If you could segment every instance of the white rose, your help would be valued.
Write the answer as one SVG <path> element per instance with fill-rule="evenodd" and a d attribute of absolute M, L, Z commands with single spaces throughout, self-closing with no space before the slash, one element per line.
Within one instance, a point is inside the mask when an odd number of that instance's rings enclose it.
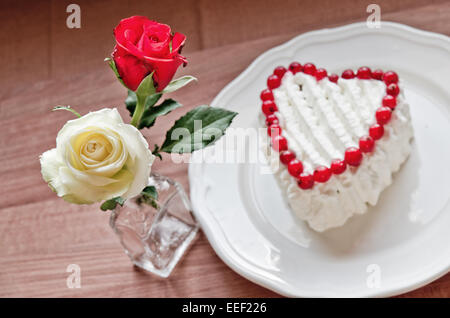
<path fill-rule="evenodd" d="M 59 132 L 56 141 L 56 147 L 42 154 L 40 158 L 42 176 L 56 194 L 69 202 L 80 204 L 88 204 L 120 196 L 125 199 L 138 195 L 147 184 L 152 162 L 154 158 L 144 137 L 134 126 L 124 123 L 117 109 L 104 109 L 95 112 L 91 112 L 80 118 L 68 121 Z"/>

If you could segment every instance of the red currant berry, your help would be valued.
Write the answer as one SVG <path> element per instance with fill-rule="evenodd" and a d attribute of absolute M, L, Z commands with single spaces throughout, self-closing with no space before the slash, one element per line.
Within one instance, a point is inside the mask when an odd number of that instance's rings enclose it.
<path fill-rule="evenodd" d="M 277 136 L 272 137 L 272 148 L 277 151 L 280 152 L 288 149 L 287 145 L 287 141 L 286 138 L 280 135 L 275 135 Z"/>
<path fill-rule="evenodd" d="M 360 79 L 371 79 L 372 76 L 370 68 L 366 67 L 360 67 L 357 72 L 357 77 Z"/>
<path fill-rule="evenodd" d="M 382 80 L 383 76 L 383 74 L 384 74 L 382 70 L 378 69 L 372 72 L 372 78 L 376 80 Z"/>
<path fill-rule="evenodd" d="M 287 150 L 280 153 L 280 160 L 283 164 L 287 165 L 290 162 L 294 160 L 296 156 L 295 153 L 292 152 L 288 150 Z"/>
<path fill-rule="evenodd" d="M 317 182 L 323 183 L 329 180 L 331 176 L 331 170 L 328 168 L 324 166 L 317 166 L 314 172 L 314 180 Z"/>
<path fill-rule="evenodd" d="M 296 178 L 298 178 L 303 171 L 303 166 L 302 162 L 297 159 L 292 159 L 288 164 L 287 168 L 290 175 Z"/>
<path fill-rule="evenodd" d="M 394 97 L 398 96 L 399 92 L 399 88 L 397 84 L 394 83 L 390 83 L 386 88 L 386 93 Z"/>
<path fill-rule="evenodd" d="M 295 74 L 302 71 L 302 67 L 300 63 L 296 62 L 294 62 L 289 65 L 289 70 L 294 74 Z"/>
<path fill-rule="evenodd" d="M 314 183 L 314 179 L 313 175 L 307 174 L 301 174 L 298 178 L 298 186 L 302 189 L 309 189 L 313 187 Z"/>
<path fill-rule="evenodd" d="M 272 75 L 268 77 L 267 81 L 267 85 L 270 89 L 274 89 L 279 87 L 281 84 L 281 79 L 276 75 Z"/>
<path fill-rule="evenodd" d="M 346 163 L 352 166 L 357 166 L 361 163 L 362 159 L 362 154 L 360 150 L 358 148 L 354 147 L 350 147 L 346 149 L 345 154 L 345 159 Z"/>
<path fill-rule="evenodd" d="M 266 125 L 269 126 L 273 124 L 279 124 L 279 121 L 276 115 L 272 114 L 266 117 Z"/>
<path fill-rule="evenodd" d="M 337 175 L 341 174 L 346 170 L 346 166 L 347 166 L 344 160 L 337 159 L 333 159 L 331 163 L 331 167 L 330 168 L 332 173 Z"/>
<path fill-rule="evenodd" d="M 360 138 L 359 143 L 359 147 L 362 152 L 366 153 L 371 152 L 374 148 L 374 140 L 369 136 L 364 136 Z"/>
<path fill-rule="evenodd" d="M 272 124 L 267 128 L 267 132 L 269 136 L 273 136 L 280 135 L 281 133 L 281 127 L 277 124 Z"/>
<path fill-rule="evenodd" d="M 328 78 L 331 82 L 336 83 L 337 83 L 339 77 L 338 75 L 333 73 L 334 74 L 329 75 Z"/>
<path fill-rule="evenodd" d="M 369 129 L 369 134 L 374 140 L 378 140 L 383 137 L 384 132 L 384 128 L 383 126 L 378 124 L 373 124 Z"/>
<path fill-rule="evenodd" d="M 306 75 L 307 74 L 314 76 L 316 72 L 316 68 L 314 64 L 310 63 L 305 63 L 303 67 L 303 71 Z"/>
<path fill-rule="evenodd" d="M 390 95 L 387 95 L 383 97 L 382 101 L 382 105 L 390 108 L 393 109 L 397 106 L 396 98 Z"/>
<path fill-rule="evenodd" d="M 383 77 L 383 81 L 384 81 L 386 85 L 388 85 L 392 83 L 397 83 L 398 81 L 398 76 L 395 72 L 391 71 L 387 71 L 389 72 L 384 73 Z"/>
<path fill-rule="evenodd" d="M 266 89 L 261 92 L 260 97 L 262 101 L 270 100 L 274 100 L 274 97 L 272 93 L 269 89 Z"/>
<path fill-rule="evenodd" d="M 267 116 L 272 114 L 278 110 L 277 106 L 276 105 L 273 101 L 269 100 L 267 100 L 263 102 L 262 107 L 262 112 Z"/>
<path fill-rule="evenodd" d="M 317 81 L 319 81 L 324 78 L 327 77 L 327 71 L 325 69 L 321 68 L 317 69 L 317 70 L 315 74 L 315 78 L 316 76 Z"/>
<path fill-rule="evenodd" d="M 287 71 L 285 67 L 281 66 L 279 66 L 274 69 L 274 74 L 278 76 L 281 79 Z"/>
<path fill-rule="evenodd" d="M 388 107 L 382 107 L 378 108 L 375 115 L 376 115 L 376 119 L 378 124 L 383 125 L 389 122 L 389 121 L 391 117 L 391 109 Z"/>
<path fill-rule="evenodd" d="M 354 70 L 348 69 L 344 71 L 343 72 L 341 76 L 342 78 L 347 79 L 351 79 L 355 77 L 355 75 L 353 71 Z"/>

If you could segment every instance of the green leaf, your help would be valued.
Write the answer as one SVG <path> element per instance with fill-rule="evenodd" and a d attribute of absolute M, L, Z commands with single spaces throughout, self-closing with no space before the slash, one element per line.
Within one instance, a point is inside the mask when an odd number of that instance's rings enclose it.
<path fill-rule="evenodd" d="M 156 143 L 154 146 L 153 152 L 152 150 L 152 154 L 159 158 L 161 160 L 163 159 L 161 154 L 159 153 L 160 149 L 158 145 Z"/>
<path fill-rule="evenodd" d="M 197 81 L 197 79 L 195 77 L 187 75 L 171 81 L 162 92 L 165 93 L 170 93 L 175 91 L 181 88 L 189 83 L 193 81 Z"/>
<path fill-rule="evenodd" d="M 159 207 L 157 202 L 158 196 L 157 189 L 153 186 L 148 186 L 142 190 L 141 195 L 138 199 L 138 204 L 147 204 L 152 206 L 153 208 L 158 209 Z"/>
<path fill-rule="evenodd" d="M 201 105 L 190 111 L 175 122 L 174 126 L 166 133 L 166 138 L 161 148 L 161 151 L 172 153 L 189 153 L 212 144 L 222 136 L 227 128 L 231 123 L 237 113 L 222 108 L 210 107 L 206 105 Z"/>
<path fill-rule="evenodd" d="M 106 201 L 100 207 L 102 211 L 112 210 L 116 208 L 117 204 L 121 205 L 122 207 L 125 201 L 125 200 L 119 196 Z"/>
<path fill-rule="evenodd" d="M 154 86 L 153 79 L 153 73 L 155 72 L 152 72 L 142 80 L 135 92 L 138 98 L 141 97 L 141 98 L 145 98 L 156 93 L 156 90 Z"/>
<path fill-rule="evenodd" d="M 108 62 L 108 64 L 113 71 L 116 76 L 122 85 L 126 87 L 126 86 L 123 81 L 118 72 L 117 68 L 113 59 L 109 58 L 105 58 L 104 61 L 107 62 Z"/>
<path fill-rule="evenodd" d="M 126 107 L 130 113 L 130 116 L 132 116 L 136 107 L 137 99 L 137 97 L 134 91 L 128 90 L 128 95 L 126 99 L 125 98 L 125 103 Z"/>
<path fill-rule="evenodd" d="M 155 186 L 146 186 L 142 191 L 142 195 L 147 196 L 155 200 L 159 199 L 158 198 L 158 194 L 157 190 Z"/>
<path fill-rule="evenodd" d="M 139 129 L 145 128 L 145 127 L 149 128 L 154 125 L 155 121 L 157 117 L 165 115 L 169 113 L 173 110 L 182 106 L 181 104 L 176 101 L 172 99 L 165 99 L 160 105 L 152 107 L 147 107 L 143 114 L 139 125 Z M 147 97 L 150 98 L 151 96 Z"/>
<path fill-rule="evenodd" d="M 132 116 L 136 107 L 137 99 L 136 93 L 130 90 L 128 90 L 128 95 L 125 101 L 126 108 L 127 108 L 130 113 L 130 116 Z M 151 107 L 161 98 L 162 94 L 163 93 L 156 93 L 152 95 L 151 95 L 146 98 L 145 105 L 145 109 L 147 109 Z"/>

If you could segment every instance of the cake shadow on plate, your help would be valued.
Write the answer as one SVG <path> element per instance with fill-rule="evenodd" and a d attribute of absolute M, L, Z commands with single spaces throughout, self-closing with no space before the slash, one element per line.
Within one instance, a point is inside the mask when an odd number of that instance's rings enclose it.
<path fill-rule="evenodd" d="M 374 252 L 372 245 L 374 237 L 385 242 L 385 247 L 388 248 L 394 247 L 389 243 L 394 235 L 399 239 L 395 242 L 402 241 L 401 235 L 405 231 L 397 231 L 398 227 L 410 226 L 416 227 L 421 225 L 413 222 L 410 218 L 410 214 L 413 209 L 414 196 L 419 184 L 418 172 L 421 166 L 421 162 L 417 144 L 413 139 L 411 154 L 400 170 L 393 174 L 394 182 L 384 190 L 376 206 L 369 206 L 368 212 L 364 214 L 351 217 L 343 226 L 337 228 L 333 228 L 321 233 L 309 229 L 313 244 L 321 245 L 328 253 L 341 256 L 364 252 Z M 396 200 L 399 198 L 410 198 L 407 200 Z M 393 204 L 395 201 L 395 208 L 392 208 Z M 402 239 L 408 239 L 407 236 Z"/>

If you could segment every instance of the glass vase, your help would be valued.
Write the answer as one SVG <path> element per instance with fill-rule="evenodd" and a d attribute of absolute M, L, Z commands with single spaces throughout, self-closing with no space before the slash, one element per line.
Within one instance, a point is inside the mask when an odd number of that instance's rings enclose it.
<path fill-rule="evenodd" d="M 149 186 L 154 186 L 158 192 L 157 200 L 142 194 L 134 198 L 126 200 L 123 206 L 118 205 L 112 212 L 110 219 L 110 225 L 119 237 L 127 255 L 136 266 L 164 278 L 168 277 L 176 265 L 197 236 L 199 225 L 193 214 L 190 202 L 182 186 L 169 178 L 153 173 L 149 177 Z"/>

